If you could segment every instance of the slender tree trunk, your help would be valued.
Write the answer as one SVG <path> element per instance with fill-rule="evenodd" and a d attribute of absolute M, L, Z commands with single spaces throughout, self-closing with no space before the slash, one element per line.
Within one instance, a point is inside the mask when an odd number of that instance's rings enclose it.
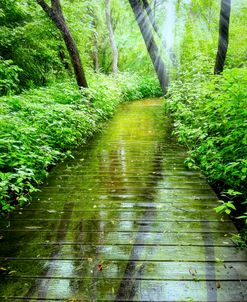
<path fill-rule="evenodd" d="M 93 29 L 93 46 L 92 55 L 94 70 L 97 73 L 99 70 L 99 59 L 98 42 L 97 24 L 97 19 L 95 15 L 94 10 L 93 8 L 89 6 L 88 9 L 90 17 L 92 18 L 91 25 Z"/>
<path fill-rule="evenodd" d="M 106 21 L 109 33 L 111 47 L 112 53 L 112 70 L 113 74 L 117 74 L 118 70 L 118 51 L 116 43 L 113 29 L 112 24 L 111 15 L 110 0 L 105 0 L 105 7 Z"/>
<path fill-rule="evenodd" d="M 36 1 L 43 9 L 52 20 L 55 24 L 62 34 L 65 43 L 70 56 L 78 86 L 81 87 L 87 88 L 88 86 L 85 75 L 82 65 L 78 49 L 70 31 L 66 23 L 65 19 L 63 15 L 62 9 L 60 4 L 60 0 L 51 0 L 51 6 L 48 5 L 45 1 L 46 0 L 36 0 Z"/>
<path fill-rule="evenodd" d="M 147 15 L 152 26 L 154 30 L 160 39 L 162 40 L 162 35 L 158 26 L 155 20 L 155 16 L 150 5 L 149 4 L 147 0 L 142 0 L 143 4 L 144 7 L 147 13 Z"/>
<path fill-rule="evenodd" d="M 159 51 L 153 36 L 152 30 L 151 30 L 147 16 L 140 0 L 129 0 L 129 2 L 131 6 L 143 37 L 147 49 L 153 64 L 155 70 L 163 92 L 165 94 L 167 89 L 168 83 L 168 75 L 166 70 L 165 65 L 159 53 Z"/>
<path fill-rule="evenodd" d="M 154 30 L 160 39 L 162 44 L 165 49 L 166 47 L 166 43 L 163 38 L 162 35 L 162 31 L 161 33 L 160 29 L 155 20 L 155 15 L 149 3 L 148 4 L 148 0 L 142 0 L 143 4 L 144 7 L 146 11 L 149 18 L 150 23 L 151 23 Z M 154 5 L 157 5 L 155 2 Z"/>
<path fill-rule="evenodd" d="M 220 13 L 219 30 L 218 49 L 216 57 L 215 67 L 214 70 L 214 74 L 218 74 L 222 72 L 223 71 L 228 47 L 229 35 L 229 24 L 230 20 L 231 4 L 231 0 L 221 0 L 221 8 Z"/>
<path fill-rule="evenodd" d="M 155 18 L 156 12 L 157 0 L 154 0 L 153 3 L 153 12 Z"/>
<path fill-rule="evenodd" d="M 96 36 L 94 33 L 94 47 L 92 55 L 93 53 L 93 60 L 94 70 L 96 73 L 99 72 L 100 67 L 99 66 L 99 61 L 98 46 L 98 41 Z"/>

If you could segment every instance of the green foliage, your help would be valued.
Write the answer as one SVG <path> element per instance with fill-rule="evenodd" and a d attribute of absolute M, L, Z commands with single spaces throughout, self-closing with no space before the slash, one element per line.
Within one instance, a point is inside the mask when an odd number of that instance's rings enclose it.
<path fill-rule="evenodd" d="M 181 4 L 178 13 L 178 20 L 176 27 L 177 42 L 175 44 L 175 53 L 177 62 L 176 71 L 180 72 L 182 69 L 183 74 L 194 69 L 203 73 L 212 74 L 215 62 L 218 44 L 220 5 L 220 1 L 200 0 L 191 0 L 189 4 Z M 246 67 L 247 41 L 247 32 L 246 21 L 247 5 L 246 1 L 241 0 L 231 1 L 231 15 L 229 33 L 229 41 L 228 50 L 225 63 L 226 68 Z"/>
<path fill-rule="evenodd" d="M 216 213 L 226 213 L 228 215 L 233 211 L 231 210 L 236 210 L 236 208 L 233 203 L 232 201 L 227 201 L 229 202 L 222 201 L 220 200 L 221 205 L 215 208 Z"/>
<path fill-rule="evenodd" d="M 12 67 L 8 68 L 12 76 L 0 84 L 0 96 L 10 93 L 18 93 L 26 89 L 47 85 L 71 78 L 72 72 L 72 68 L 66 47 L 59 31 L 37 3 L 35 1 L 23 0 L 19 1 L 13 0 L 2 0 L 0 3 L 0 55 L 5 63 L 5 65 L 11 63 Z M 110 46 L 109 33 L 106 26 L 104 0 L 96 1 L 84 1 L 74 0 L 73 2 L 66 0 L 62 2 L 63 13 L 79 50 L 83 65 L 86 71 L 86 76 L 94 67 L 94 61 L 96 55 L 99 65 L 99 71 L 107 73 L 111 70 L 111 50 Z M 112 1 L 112 20 L 119 52 L 119 71 L 137 71 L 140 73 L 148 70 L 152 75 L 153 71 L 151 62 L 146 52 L 147 51 L 128 1 Z M 0 73 L 7 72 L 5 67 L 0 61 Z M 132 26 L 128 26 L 131 22 Z"/>
<path fill-rule="evenodd" d="M 161 96 L 162 92 L 156 78 L 148 75 L 142 76 L 132 73 L 131 76 L 131 80 L 132 81 L 126 82 L 126 76 L 128 79 L 129 73 L 123 73 L 118 75 L 118 85 L 121 87 L 124 100 L 128 101 L 129 100 L 134 100 L 149 97 Z"/>
<path fill-rule="evenodd" d="M 50 87 L 36 89 L 27 91 L 18 96 L 0 97 L 0 206 L 2 213 L 10 212 L 18 205 L 23 206 L 30 198 L 30 193 L 34 192 L 47 175 L 49 169 L 60 160 L 71 155 L 71 151 L 82 144 L 100 128 L 103 122 L 111 116 L 119 103 L 127 100 L 161 94 L 158 81 L 150 78 L 139 77 L 133 74 L 120 74 L 116 79 L 111 76 L 99 74 L 90 76 L 90 89 L 79 91 L 76 85 L 69 82 L 59 83 Z"/>
<path fill-rule="evenodd" d="M 4 73 L 6 80 L 1 83 L 0 95 L 8 94 L 11 90 L 12 93 L 18 93 L 23 89 L 46 84 L 58 77 L 64 75 L 64 65 L 66 58 L 62 61 L 61 55 L 64 51 L 64 46 L 57 31 L 49 19 L 44 17 L 40 12 L 35 1 L 25 1 L 5 0 L 0 2 L 0 54 L 2 58 L 0 62 L 0 74 Z M 11 76 L 6 74 L 8 69 Z"/>
<path fill-rule="evenodd" d="M 237 218 L 242 219 L 246 220 L 245 221 L 245 224 L 247 224 L 247 212 L 245 212 L 245 213 Z"/>
<path fill-rule="evenodd" d="M 247 232 L 241 231 L 243 232 L 241 232 L 237 234 L 232 234 L 232 240 L 236 245 L 239 249 L 246 249 L 247 247 Z"/>
<path fill-rule="evenodd" d="M 19 80 L 18 75 L 22 70 L 17 66 L 12 64 L 14 63 L 10 60 L 2 60 L 0 56 L 0 96 L 10 94 L 11 92 L 18 91 L 18 86 Z"/>
<path fill-rule="evenodd" d="M 247 7 L 247 1 L 241 1 L 232 2 L 233 7 L 231 15 L 230 29 L 229 38 L 229 50 L 228 48 L 226 63 L 228 68 L 239 67 L 247 67 L 247 37 L 246 33 L 247 29 L 246 23 Z"/>
<path fill-rule="evenodd" d="M 246 187 L 247 167 L 247 109 L 246 105 L 247 93 L 247 69 L 236 69 L 226 70 L 222 76 L 211 76 L 199 73 L 188 72 L 181 75 L 180 80 L 174 82 L 171 86 L 169 92 L 169 98 L 166 103 L 166 106 L 170 111 L 175 121 L 175 134 L 178 135 L 180 141 L 188 146 L 190 157 L 186 162 L 190 167 L 199 166 L 207 176 L 210 182 L 220 191 L 228 192 L 225 195 L 232 199 L 245 199 L 247 195 Z M 230 203 L 226 203 L 216 209 L 224 211 L 230 207 Z"/>

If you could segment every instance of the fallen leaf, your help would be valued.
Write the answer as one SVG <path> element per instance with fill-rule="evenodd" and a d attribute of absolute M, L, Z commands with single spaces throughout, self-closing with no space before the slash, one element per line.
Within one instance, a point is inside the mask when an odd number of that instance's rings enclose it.
<path fill-rule="evenodd" d="M 219 258 L 216 257 L 215 259 L 217 263 L 220 263 L 225 262 Z"/>
<path fill-rule="evenodd" d="M 31 226 L 27 227 L 24 228 L 28 229 L 40 229 L 42 227 L 36 226 Z"/>
<path fill-rule="evenodd" d="M 219 281 L 217 281 L 216 284 L 216 286 L 218 289 L 221 288 L 221 285 Z"/>
<path fill-rule="evenodd" d="M 103 269 L 103 265 L 102 264 L 98 264 L 97 267 L 98 271 L 102 271 Z"/>
<path fill-rule="evenodd" d="M 190 268 L 189 271 L 192 276 L 196 276 L 197 272 L 196 269 L 192 268 Z"/>
<path fill-rule="evenodd" d="M 7 269 L 3 267 L 0 267 L 0 271 L 7 271 Z"/>

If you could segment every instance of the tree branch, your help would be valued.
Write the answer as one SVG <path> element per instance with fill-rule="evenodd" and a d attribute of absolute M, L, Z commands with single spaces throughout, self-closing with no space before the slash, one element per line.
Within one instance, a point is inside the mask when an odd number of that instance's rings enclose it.
<path fill-rule="evenodd" d="M 48 16 L 52 17 L 52 8 L 44 1 L 46 0 L 36 0 L 36 1 L 48 15 Z"/>
<path fill-rule="evenodd" d="M 59 13 L 57 14 L 62 15 L 62 10 L 60 2 L 60 0 L 51 0 L 51 6 L 54 12 Z"/>

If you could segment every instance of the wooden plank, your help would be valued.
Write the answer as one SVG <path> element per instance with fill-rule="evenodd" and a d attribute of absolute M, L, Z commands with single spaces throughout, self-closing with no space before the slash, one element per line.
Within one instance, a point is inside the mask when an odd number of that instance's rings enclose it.
<path fill-rule="evenodd" d="M 81 219 L 104 218 L 108 218 L 122 220 L 130 220 L 140 218 L 145 214 L 151 217 L 157 221 L 213 221 L 218 222 L 218 215 L 214 212 L 213 208 L 209 209 L 200 209 L 200 211 L 196 210 L 189 209 L 185 210 L 180 208 L 176 208 L 170 207 L 170 211 L 164 210 L 162 206 L 152 210 L 138 209 L 129 210 L 125 208 L 123 212 L 123 208 L 119 209 L 103 209 L 105 208 L 94 210 L 98 207 L 96 205 L 92 205 L 92 210 L 78 211 L 74 210 L 72 213 L 72 219 L 75 220 Z M 25 211 L 23 215 L 15 215 L 10 221 L 22 220 L 26 219 L 30 219 L 31 215 L 37 221 L 51 219 L 62 219 L 64 212 L 61 210 L 55 211 L 49 210 L 47 211 Z M 229 217 L 225 217 L 224 221 L 230 221 Z"/>
<path fill-rule="evenodd" d="M 58 299 L 62 301 L 71 300 L 78 301 L 92 301 L 92 299 L 99 301 L 130 301 L 135 302 L 140 301 L 145 302 L 152 301 L 156 302 L 167 301 L 195 301 L 201 302 L 205 301 L 210 302 L 246 302 L 246 297 L 245 290 L 247 285 L 246 281 L 239 282 L 233 281 L 223 281 L 219 282 L 211 281 L 202 281 L 198 282 L 192 281 L 176 281 L 140 280 L 136 279 L 124 280 L 123 284 L 116 280 L 105 280 L 99 279 L 87 280 L 83 279 L 74 283 L 74 288 L 70 286 L 72 280 L 56 280 L 32 279 L 25 279 L 26 287 L 21 287 L 17 280 L 13 279 L 9 281 L 8 286 L 15 295 L 8 297 L 11 299 L 19 298 L 37 301 L 37 297 L 41 301 Z M 27 291 L 30 287 L 33 289 L 31 293 Z M 49 290 L 46 289 L 49 285 Z"/>
<path fill-rule="evenodd" d="M 130 211 L 135 212 L 147 212 L 145 211 L 153 212 L 162 211 L 166 212 L 169 210 L 180 212 L 194 212 L 196 213 L 200 211 L 203 213 L 211 213 L 215 214 L 215 211 L 212 210 L 215 205 L 212 201 L 208 201 L 203 203 L 197 201 L 191 202 L 187 201 L 179 203 L 168 202 L 164 203 L 156 202 L 129 202 L 115 203 L 115 206 L 109 201 L 105 203 L 95 201 L 94 207 L 90 204 L 83 210 L 78 206 L 74 205 L 73 209 L 63 209 L 62 211 L 58 209 L 54 206 L 54 210 L 47 209 L 42 207 L 43 200 L 39 203 L 33 204 L 26 207 L 24 212 L 20 212 L 14 216 L 16 219 L 30 215 L 32 212 L 42 216 L 42 212 L 45 215 L 54 213 L 54 215 L 66 212 L 67 211 L 72 211 L 79 215 L 80 213 L 93 211 L 94 212 L 104 210 L 110 212 L 123 212 L 123 209 L 128 212 Z M 39 205 L 40 204 L 40 207 L 36 207 Z"/>
<path fill-rule="evenodd" d="M 97 271 L 97 278 L 110 279 L 135 278 L 135 274 L 141 269 L 141 276 L 142 280 L 176 280 L 197 281 L 216 280 L 247 281 L 247 262 L 197 262 L 165 262 L 159 261 L 155 262 L 149 261 L 144 262 L 140 261 L 133 263 L 132 268 L 127 271 L 128 261 L 112 261 L 106 260 L 101 262 L 96 259 L 90 258 L 79 262 L 71 260 L 42 260 L 38 259 L 32 260 L 10 260 L 1 262 L 1 266 L 6 268 L 4 277 L 11 278 L 38 278 L 43 275 L 43 278 L 64 279 L 85 279 L 92 278 Z M 51 266 L 53 271 L 51 276 L 46 274 Z M 98 270 L 98 264 L 102 264 L 102 270 Z"/>
<path fill-rule="evenodd" d="M 124 189 L 130 192 L 134 189 L 145 190 L 151 190 L 149 189 L 158 190 L 173 190 L 175 191 L 180 190 L 184 190 L 186 195 L 188 190 L 194 190 L 205 193 L 211 193 L 211 189 L 209 188 L 207 184 L 193 183 L 184 183 L 186 182 L 180 183 L 176 182 L 172 183 L 158 183 L 153 182 L 153 183 L 124 182 L 121 183 L 116 181 L 117 182 L 91 182 L 85 184 L 84 181 L 82 181 L 76 184 L 74 183 L 69 183 L 59 182 L 59 184 L 54 185 L 42 186 L 42 192 L 49 190 L 63 192 L 78 190 L 78 186 L 80 191 L 86 190 L 89 188 L 93 188 L 97 186 L 99 187 L 98 191 L 110 190 L 111 188 L 115 190 L 120 192 Z"/>
<path fill-rule="evenodd" d="M 197 171 L 175 171 L 171 170 L 161 171 L 153 172 L 155 171 L 150 171 L 148 172 L 144 170 L 143 171 L 139 171 L 133 170 L 127 171 L 119 169 L 105 170 L 102 169 L 98 171 L 93 169 L 87 170 L 89 171 L 84 171 L 84 170 L 80 172 L 73 171 L 73 173 L 71 173 L 71 169 L 68 169 L 68 171 L 63 170 L 58 172 L 55 168 L 50 174 L 50 178 L 53 177 L 69 177 L 71 176 L 76 178 L 81 177 L 88 177 L 92 176 L 97 177 L 112 177 L 112 173 L 114 172 L 118 172 L 118 177 L 125 177 L 123 176 L 132 177 L 153 177 L 151 176 L 160 177 L 178 177 L 197 178 L 201 178 L 199 179 L 205 178 L 201 172 Z"/>
<path fill-rule="evenodd" d="M 164 199 L 163 202 L 155 201 L 154 203 L 152 196 L 136 196 L 126 194 L 122 195 L 112 196 L 106 195 L 94 196 L 86 195 L 81 196 L 79 195 L 74 197 L 66 195 L 57 196 L 41 195 L 37 195 L 33 198 L 31 208 L 40 208 L 47 209 L 55 207 L 55 209 L 60 209 L 58 208 L 63 207 L 64 203 L 73 203 L 75 207 L 77 204 L 82 208 L 85 201 L 98 207 L 107 207 L 111 206 L 115 208 L 121 207 L 129 207 L 156 208 L 170 206 L 185 208 L 189 207 L 190 209 L 194 206 L 207 206 L 213 208 L 219 204 L 216 198 L 206 198 L 195 196 L 191 196 L 184 198 L 173 197 Z"/>
<path fill-rule="evenodd" d="M 151 230 L 150 232 L 138 232 L 138 237 L 136 232 L 128 232 L 110 231 L 106 233 L 103 231 L 98 231 L 94 232 L 90 231 L 86 232 L 80 231 L 67 231 L 65 239 L 60 239 L 58 243 L 65 244 L 69 244 L 71 245 L 79 243 L 89 245 L 89 244 L 122 245 L 136 244 L 157 245 L 164 246 L 168 245 L 195 246 L 236 246 L 232 239 L 232 235 L 213 232 L 205 233 L 197 232 L 199 233 L 194 233 L 162 232 L 156 233 Z M 35 242 L 46 243 L 57 243 L 57 237 L 61 238 L 62 231 L 56 231 L 52 230 L 42 231 L 38 229 L 28 229 L 26 230 L 19 230 L 10 232 L 8 231 L 0 234 L 1 238 L 0 243 L 5 246 L 16 243 L 17 245 L 21 243 L 26 244 L 31 240 Z M 205 242 L 205 238 L 210 238 L 210 242 Z"/>
<path fill-rule="evenodd" d="M 40 244 L 35 243 L 27 245 L 11 246 L 0 247 L 1 259 L 43 259 L 72 259 L 76 260 L 92 258 L 107 260 L 117 260 L 121 261 L 131 259 L 131 261 L 191 261 L 195 262 L 206 261 L 227 261 L 236 262 L 247 261 L 247 256 L 245 251 L 239 251 L 234 247 L 229 246 L 225 247 L 211 246 L 206 247 L 200 246 L 178 246 L 140 245 L 136 244 L 122 245 L 86 245 L 80 244 L 64 245 L 59 242 L 55 244 L 46 243 Z M 58 255 L 55 258 L 54 255 Z"/>
<path fill-rule="evenodd" d="M 119 231 L 135 231 L 150 232 L 150 230 L 157 232 L 162 232 L 166 233 L 173 232 L 181 233 L 198 232 L 206 233 L 210 230 L 212 232 L 225 232 L 223 233 L 235 232 L 236 230 L 232 222 L 223 222 L 219 221 L 215 222 L 208 222 L 206 227 L 203 226 L 201 221 L 157 221 L 154 219 L 136 220 L 134 217 L 132 220 L 112 219 L 81 219 L 75 220 L 62 220 L 57 219 L 37 220 L 30 219 L 11 221 L 0 221 L 0 232 L 4 231 L 7 227 L 8 230 L 25 230 L 32 229 L 47 230 L 52 229 L 57 230 L 63 221 L 66 226 L 66 231 L 71 230 L 78 230 L 79 227 L 83 231 L 98 231 L 103 230 L 107 232 L 116 229 Z"/>
<path fill-rule="evenodd" d="M 133 187 L 132 186 L 128 187 L 115 187 L 117 188 L 111 187 L 101 187 L 99 184 L 99 187 L 93 185 L 86 187 L 74 187 L 76 186 L 70 187 L 42 187 L 41 194 L 47 194 L 51 195 L 56 194 L 56 195 L 61 194 L 65 194 L 72 191 L 72 196 L 75 195 L 82 194 L 85 192 L 91 191 L 90 195 L 92 196 L 97 195 L 101 194 L 100 193 L 119 194 L 127 192 L 130 194 L 132 193 L 137 196 L 140 195 L 145 195 L 144 191 L 148 192 L 148 190 L 153 191 L 154 190 L 158 190 L 165 195 L 170 196 L 180 196 L 184 197 L 194 195 L 205 196 L 209 198 L 215 197 L 211 189 L 207 187 L 206 189 L 196 188 L 191 189 L 190 187 L 186 189 L 187 188 L 173 187 L 175 188 L 169 187 L 161 187 L 163 188 L 155 187 L 146 187 L 148 186 L 141 187 L 137 186 Z"/>
<path fill-rule="evenodd" d="M 184 180 L 184 178 L 175 180 L 168 180 L 170 179 L 162 180 L 149 178 L 131 179 L 127 177 L 124 177 L 114 180 L 105 179 L 104 177 L 97 177 L 99 178 L 92 177 L 92 179 L 87 179 L 87 183 L 85 184 L 85 178 L 78 179 L 71 177 L 67 179 L 54 179 L 53 182 L 47 183 L 49 188 L 63 186 L 74 187 L 78 185 L 85 187 L 92 185 L 100 184 L 102 186 L 108 186 L 113 185 L 120 188 L 124 186 L 128 187 L 130 186 L 134 187 L 138 186 L 149 187 L 162 188 L 166 188 L 168 183 L 169 188 L 174 188 L 178 187 L 183 188 L 193 188 L 195 187 L 205 189 L 209 188 L 208 184 L 207 184 L 202 179 L 201 181 L 197 178 L 193 180 Z"/>

